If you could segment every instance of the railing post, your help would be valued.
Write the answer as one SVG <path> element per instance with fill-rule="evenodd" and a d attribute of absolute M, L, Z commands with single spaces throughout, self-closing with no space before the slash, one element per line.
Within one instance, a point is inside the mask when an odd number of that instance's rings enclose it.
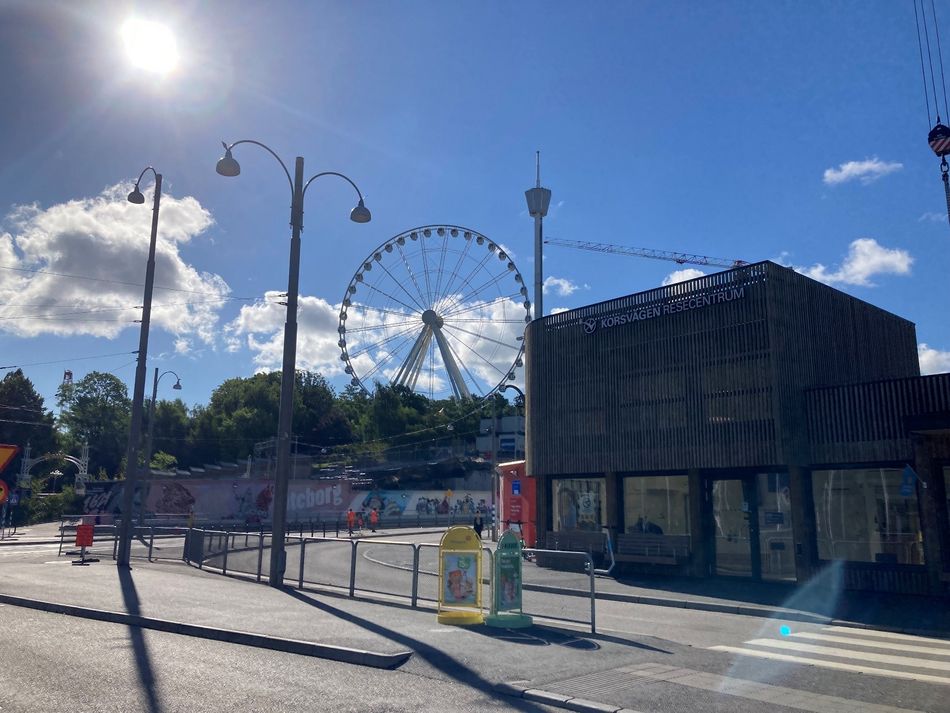
<path fill-rule="evenodd" d="M 259 535 L 259 544 L 258 563 L 256 579 L 257 583 L 261 581 L 262 564 L 263 556 L 263 545 L 264 537 L 262 531 Z"/>
<path fill-rule="evenodd" d="M 190 525 L 186 530 L 182 556 L 182 560 L 187 563 L 190 563 L 189 550 L 191 543 L 193 535 L 193 529 Z"/>
<path fill-rule="evenodd" d="M 118 528 L 113 524 L 113 552 L 112 559 L 115 560 L 117 559 L 118 535 Z"/>
<path fill-rule="evenodd" d="M 301 548 L 299 562 L 299 566 L 298 589 L 303 589 L 304 576 L 305 558 L 306 539 L 301 539 Z"/>
<path fill-rule="evenodd" d="M 58 556 L 61 556 L 63 548 L 65 536 L 65 518 L 61 518 L 61 522 L 60 527 L 61 535 Z"/>
<path fill-rule="evenodd" d="M 351 598 L 355 596 L 356 566 L 357 562 L 357 551 L 359 540 L 353 540 L 351 543 L 351 563 L 350 576 L 349 595 Z"/>
<path fill-rule="evenodd" d="M 203 569 L 203 565 L 206 543 L 206 531 L 200 530 L 197 532 L 199 533 L 201 546 L 198 553 L 199 557 L 198 565 L 199 569 Z"/>
<path fill-rule="evenodd" d="M 414 543 L 412 544 L 413 550 L 412 588 L 411 593 L 411 605 L 414 609 L 417 605 L 418 597 L 419 562 L 421 545 Z"/>
<path fill-rule="evenodd" d="M 155 529 L 153 525 L 150 529 L 150 536 L 148 554 L 148 560 L 149 562 L 153 561 L 153 554 Z"/>
<path fill-rule="evenodd" d="M 230 540 L 230 532 L 226 532 L 224 539 L 224 548 L 222 566 L 222 575 L 226 575 Z"/>
<path fill-rule="evenodd" d="M 590 625 L 592 634 L 596 634 L 595 611 L 595 580 L 593 559 L 590 554 L 587 554 L 588 565 L 590 585 L 591 610 Z"/>

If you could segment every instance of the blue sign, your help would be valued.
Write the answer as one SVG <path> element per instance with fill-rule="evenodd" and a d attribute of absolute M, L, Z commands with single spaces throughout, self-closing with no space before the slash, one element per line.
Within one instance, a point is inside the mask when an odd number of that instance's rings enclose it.
<path fill-rule="evenodd" d="M 520 495 L 521 488 L 520 487 L 520 480 L 512 480 L 512 495 Z"/>
<path fill-rule="evenodd" d="M 917 475 L 913 469 L 908 465 L 906 465 L 902 474 L 902 480 L 900 488 L 900 495 L 903 497 L 910 497 L 914 495 L 914 486 Z"/>
<path fill-rule="evenodd" d="M 18 505 L 19 499 L 19 494 L 14 492 L 14 493 L 10 495 L 9 500 L 10 506 L 14 506 Z"/>

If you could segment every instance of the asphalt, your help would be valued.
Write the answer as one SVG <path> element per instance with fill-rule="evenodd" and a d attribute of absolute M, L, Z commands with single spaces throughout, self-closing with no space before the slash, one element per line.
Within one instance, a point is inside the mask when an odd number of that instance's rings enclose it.
<path fill-rule="evenodd" d="M 368 624 L 366 613 L 343 612 L 343 604 L 333 606 L 317 603 L 311 594 L 263 586 L 250 579 L 200 571 L 179 562 L 133 562 L 132 571 L 116 567 L 110 558 L 86 567 L 73 567 L 68 557 L 56 557 L 54 550 L 42 565 L 9 557 L 4 561 L 0 586 L 0 603 L 196 637 L 270 649 L 389 670 L 404 665 L 421 646 L 392 635 L 392 630 Z M 596 578 L 598 599 L 821 623 L 844 623 L 855 626 L 950 638 L 950 613 L 943 602 L 917 597 L 900 597 L 835 591 L 833 579 L 820 588 L 729 580 L 682 580 L 662 577 L 618 579 L 601 576 Z M 528 679 L 524 684 L 486 682 L 497 694 L 582 711 L 628 710 L 535 688 Z M 0 541 L 0 548 L 59 543 L 58 523 L 23 528 Z M 569 578 L 553 570 L 538 570 L 539 574 L 526 588 L 587 597 L 576 576 Z M 379 531 L 376 537 L 435 542 L 434 531 Z"/>

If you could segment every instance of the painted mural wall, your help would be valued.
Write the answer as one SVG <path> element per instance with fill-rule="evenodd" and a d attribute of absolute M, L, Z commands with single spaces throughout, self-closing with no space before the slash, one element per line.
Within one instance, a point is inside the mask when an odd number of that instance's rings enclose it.
<path fill-rule="evenodd" d="M 491 493 L 485 491 L 459 492 L 432 490 L 352 490 L 348 481 L 290 481 L 288 493 L 288 520 L 293 521 L 337 519 L 349 509 L 370 512 L 374 507 L 384 517 L 450 514 L 473 514 L 477 511 L 488 511 Z M 147 518 L 194 515 L 197 521 L 231 522 L 253 524 L 270 520 L 273 513 L 274 481 L 247 479 L 177 479 L 173 480 L 153 480 L 142 483 L 136 496 L 135 510 L 143 509 Z M 120 515 L 124 482 L 88 482 L 83 513 L 97 515 Z"/>

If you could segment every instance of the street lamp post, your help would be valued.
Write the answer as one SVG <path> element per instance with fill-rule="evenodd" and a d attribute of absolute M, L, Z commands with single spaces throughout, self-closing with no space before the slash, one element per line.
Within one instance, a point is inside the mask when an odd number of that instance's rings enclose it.
<path fill-rule="evenodd" d="M 150 467 L 150 462 L 152 453 L 153 443 L 155 409 L 157 396 L 157 390 L 160 379 L 166 375 L 171 374 L 176 377 L 176 383 L 171 387 L 175 390 L 181 390 L 180 376 L 175 372 L 171 370 L 165 371 L 160 376 L 158 366 L 154 371 L 153 391 L 149 407 L 148 422 L 148 427 L 144 463 L 144 467 L 147 471 Z"/>
<path fill-rule="evenodd" d="M 333 175 L 346 181 L 356 190 L 359 200 L 358 205 L 351 210 L 350 219 L 357 223 L 369 223 L 372 213 L 365 207 L 363 196 L 355 183 L 343 174 L 335 172 L 320 172 L 304 182 L 304 158 L 297 156 L 293 179 L 285 164 L 274 151 L 261 142 L 246 139 L 229 144 L 224 143 L 225 155 L 217 162 L 216 171 L 227 178 L 240 175 L 240 166 L 231 154 L 235 146 L 247 143 L 261 147 L 279 162 L 288 180 L 291 192 L 290 224 L 292 229 L 287 296 L 287 314 L 285 323 L 277 440 L 277 460 L 275 478 L 274 507 L 269 582 L 272 587 L 282 587 L 286 568 L 285 536 L 289 479 L 297 330 L 297 311 L 300 257 L 300 234 L 303 228 L 303 206 L 306 190 L 314 180 L 322 176 Z"/>
<path fill-rule="evenodd" d="M 162 175 L 158 173 L 149 165 L 141 173 L 128 197 L 128 201 L 134 204 L 143 204 L 145 200 L 139 189 L 139 184 L 147 171 L 151 171 L 155 177 L 153 209 L 140 330 L 129 436 L 126 453 L 126 481 L 122 496 L 122 518 L 120 524 L 117 553 L 117 565 L 121 567 L 129 567 L 133 522 L 134 492 L 137 486 L 138 474 L 138 458 L 146 374 L 146 365 L 155 264 L 155 256 L 162 183 Z"/>

